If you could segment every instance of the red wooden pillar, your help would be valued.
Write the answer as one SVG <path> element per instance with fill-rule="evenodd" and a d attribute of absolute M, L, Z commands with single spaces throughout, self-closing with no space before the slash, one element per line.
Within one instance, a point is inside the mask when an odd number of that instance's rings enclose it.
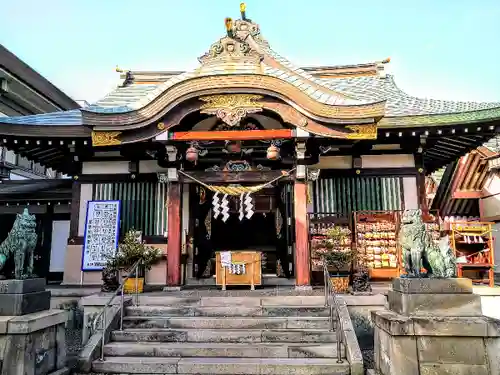
<path fill-rule="evenodd" d="M 167 254 L 167 279 L 166 281 L 168 286 L 180 286 L 181 282 L 181 187 L 179 183 L 173 182 L 169 185 L 168 192 L 168 231 Z"/>
<path fill-rule="evenodd" d="M 296 286 L 302 287 L 311 285 L 310 260 L 310 254 L 308 233 L 307 200 L 307 183 L 304 181 L 300 181 L 296 180 L 294 187 L 294 204 L 295 226 L 295 266 Z"/>

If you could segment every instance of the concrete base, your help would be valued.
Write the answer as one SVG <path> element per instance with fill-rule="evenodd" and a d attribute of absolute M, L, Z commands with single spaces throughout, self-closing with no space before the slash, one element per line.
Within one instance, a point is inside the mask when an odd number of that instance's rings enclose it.
<path fill-rule="evenodd" d="M 51 295 L 49 291 L 42 291 L 40 292 L 36 292 L 20 294 L 0 294 L 0 316 L 17 316 L 34 313 L 50 309 L 50 297 Z"/>
<path fill-rule="evenodd" d="M 50 310 L 50 292 L 45 290 L 45 279 L 38 278 L 23 280 L 0 280 L 0 358 L 2 375 L 42 375 L 51 374 L 62 375 L 67 374 L 66 361 L 66 341 L 65 326 L 67 319 L 67 313 L 63 310 Z"/>
<path fill-rule="evenodd" d="M 389 310 L 372 311 L 371 315 L 375 328 L 374 332 L 375 350 L 375 373 L 382 375 L 418 375 L 422 374 L 437 375 L 461 374 L 488 375 L 498 374 L 500 366 L 500 321 L 481 315 L 479 296 L 473 295 L 470 280 L 458 279 L 437 280 L 397 279 L 393 283 L 393 289 L 389 294 Z"/>
<path fill-rule="evenodd" d="M 389 309 L 404 315 L 441 316 L 476 316 L 481 315 L 481 297 L 474 294 L 405 294 L 394 290 L 388 292 L 388 297 Z"/>
<path fill-rule="evenodd" d="M 0 316 L 16 316 L 34 313 L 50 309 L 50 292 L 45 290 L 45 279 L 39 278 L 34 279 L 18 280 L 0 280 Z"/>

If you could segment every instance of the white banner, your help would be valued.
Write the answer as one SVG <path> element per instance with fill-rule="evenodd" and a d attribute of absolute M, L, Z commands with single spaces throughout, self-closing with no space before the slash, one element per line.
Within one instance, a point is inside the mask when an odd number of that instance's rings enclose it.
<path fill-rule="evenodd" d="M 87 205 L 87 212 L 85 226 L 84 244 L 82 258 L 82 270 L 87 271 L 102 270 L 106 263 L 107 259 L 115 254 L 118 245 L 120 218 L 120 201 L 89 201 Z"/>

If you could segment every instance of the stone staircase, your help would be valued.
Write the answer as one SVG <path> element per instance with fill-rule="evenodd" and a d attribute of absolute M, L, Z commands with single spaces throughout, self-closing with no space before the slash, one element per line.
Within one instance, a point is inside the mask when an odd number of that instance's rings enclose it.
<path fill-rule="evenodd" d="M 350 365 L 345 356 L 345 348 L 341 352 L 342 363 L 337 360 L 336 333 L 330 330 L 329 310 L 323 306 L 323 297 L 315 296 L 231 297 L 190 297 L 142 296 L 139 306 L 126 306 L 123 329 L 112 332 L 110 340 L 104 348 L 105 360 L 95 360 L 91 366 L 94 373 L 145 374 L 288 374 L 350 374 Z"/>

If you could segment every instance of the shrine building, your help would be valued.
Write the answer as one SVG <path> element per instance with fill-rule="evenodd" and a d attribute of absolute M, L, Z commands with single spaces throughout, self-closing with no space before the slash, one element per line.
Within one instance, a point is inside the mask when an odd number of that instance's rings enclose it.
<path fill-rule="evenodd" d="M 0 118 L 0 143 L 22 156 L 72 177 L 72 193 L 70 233 L 65 257 L 64 284 L 100 284 L 104 246 L 85 247 L 85 241 L 98 241 L 103 232 L 91 232 L 87 218 L 91 201 L 120 201 L 117 233 L 108 225 L 111 234 L 121 236 L 131 228 L 141 232 L 143 240 L 162 249 L 166 258 L 146 275 L 146 284 L 176 286 L 195 284 L 201 279 L 212 280 L 214 252 L 222 250 L 256 250 L 262 253 L 263 279 L 284 275 L 299 287 L 311 286 L 310 215 L 334 215 L 348 219 L 354 212 L 396 211 L 415 208 L 426 209 L 425 176 L 464 155 L 492 138 L 500 128 L 500 103 L 459 102 L 417 98 L 405 93 L 385 70 L 390 59 L 356 65 L 309 67 L 298 67 L 275 51 L 258 24 L 247 17 L 243 6 L 240 20 L 225 19 L 225 34 L 219 39 L 207 40 L 208 50 L 199 58 L 199 67 L 189 71 L 124 71 L 122 84 L 104 98 L 85 108 L 39 115 Z"/>

